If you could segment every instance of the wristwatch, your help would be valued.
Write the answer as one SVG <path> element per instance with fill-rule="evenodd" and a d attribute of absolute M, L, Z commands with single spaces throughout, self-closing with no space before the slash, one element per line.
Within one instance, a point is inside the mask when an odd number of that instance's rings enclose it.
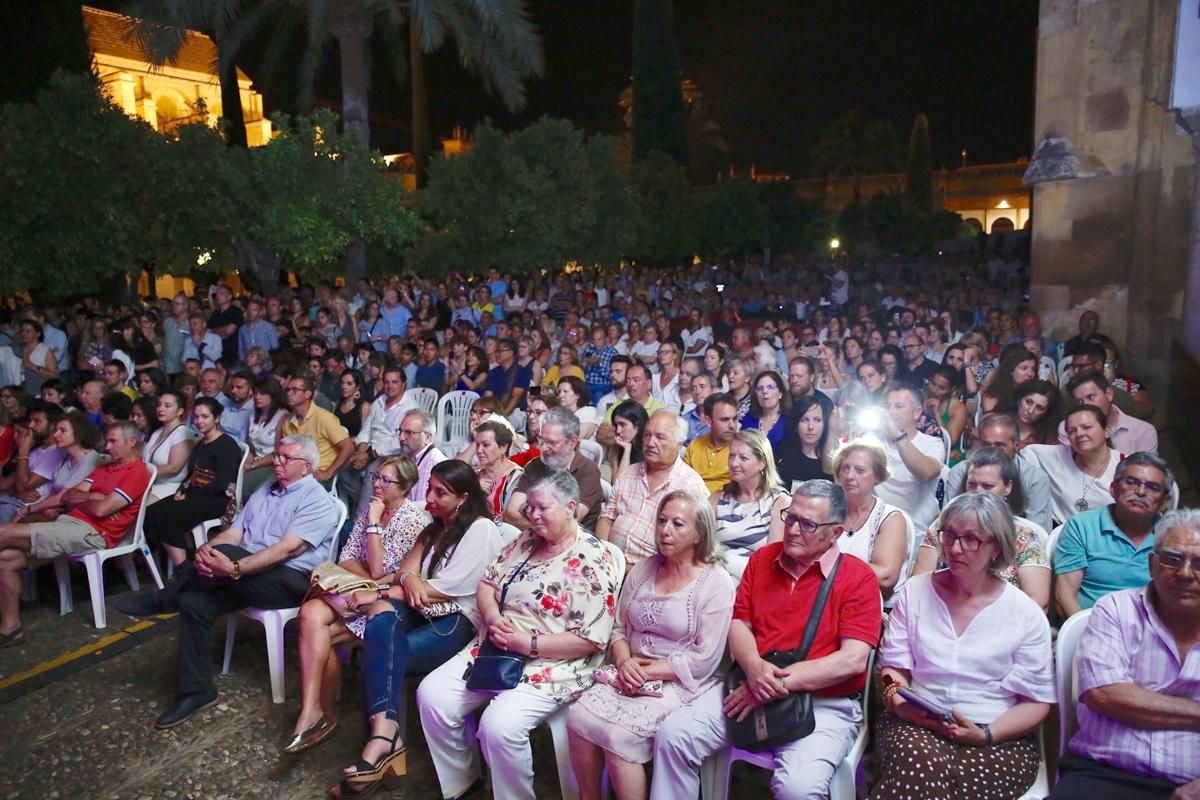
<path fill-rule="evenodd" d="M 993 736 L 989 724 L 981 723 L 977 723 L 977 726 L 984 731 L 986 739 L 985 746 L 991 747 L 994 743 Z"/>
<path fill-rule="evenodd" d="M 535 629 L 531 634 L 531 640 L 530 649 L 528 654 L 530 658 L 539 658 L 538 632 Z"/>
<path fill-rule="evenodd" d="M 232 573 L 232 580 L 236 581 L 240 579 L 241 575 L 240 564 L 240 560 L 234 560 L 232 563 L 233 572 Z"/>

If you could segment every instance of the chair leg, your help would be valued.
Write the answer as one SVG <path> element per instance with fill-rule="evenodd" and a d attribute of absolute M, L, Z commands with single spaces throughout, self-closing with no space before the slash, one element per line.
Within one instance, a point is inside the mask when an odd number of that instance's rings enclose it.
<path fill-rule="evenodd" d="M 134 592 L 139 591 L 140 585 L 134 561 L 133 554 L 130 553 L 120 557 L 127 585 Z"/>
<path fill-rule="evenodd" d="M 700 772 L 702 800 L 728 800 L 730 779 L 732 764 L 732 753 L 727 745 L 719 749 L 711 756 L 702 762 Z"/>
<path fill-rule="evenodd" d="M 161 590 L 165 587 L 161 577 L 156 563 L 147 545 L 142 544 L 141 552 L 146 562 L 148 570 L 157 588 Z"/>
<path fill-rule="evenodd" d="M 829 800 L 855 800 L 856 796 L 855 779 L 855 770 L 851 768 L 847 760 L 843 760 L 836 769 L 831 781 L 829 792 Z"/>
<path fill-rule="evenodd" d="M 570 761 L 570 752 L 567 728 L 566 707 L 561 707 L 547 719 L 553 741 L 560 784 L 560 789 L 563 800 L 579 800 L 579 788 L 573 768 Z"/>
<path fill-rule="evenodd" d="M 84 563 L 87 570 L 90 591 L 93 608 L 95 626 L 99 629 L 106 628 L 105 588 L 103 569 L 103 561 L 94 554 L 89 554 L 84 558 Z"/>
<path fill-rule="evenodd" d="M 70 562 L 64 555 L 54 559 L 53 563 L 60 596 L 60 615 L 65 615 L 73 612 L 73 598 L 70 574 Z"/>
<path fill-rule="evenodd" d="M 285 702 L 284 679 L 284 665 L 285 661 L 284 644 L 284 622 L 274 617 L 264 620 L 272 697 L 274 703 L 281 704 Z"/>
<path fill-rule="evenodd" d="M 231 614 L 226 616 L 226 627 L 225 648 L 222 669 L 222 674 L 228 674 L 229 672 L 233 648 L 237 630 L 237 614 Z"/>

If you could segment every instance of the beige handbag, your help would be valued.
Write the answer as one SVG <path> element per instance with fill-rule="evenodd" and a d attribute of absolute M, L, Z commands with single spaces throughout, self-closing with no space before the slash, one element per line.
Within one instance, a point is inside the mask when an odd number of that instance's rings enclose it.
<path fill-rule="evenodd" d="M 310 597 L 320 597 L 345 619 L 362 613 L 356 609 L 347 608 L 347 600 L 356 591 L 378 591 L 379 585 L 376 581 L 351 572 L 329 560 L 319 565 L 313 570 L 309 593 Z"/>

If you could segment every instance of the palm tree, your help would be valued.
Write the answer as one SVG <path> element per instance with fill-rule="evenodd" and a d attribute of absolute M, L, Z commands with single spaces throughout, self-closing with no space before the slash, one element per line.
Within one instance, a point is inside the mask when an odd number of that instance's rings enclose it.
<path fill-rule="evenodd" d="M 810 150 L 813 173 L 827 176 L 851 175 L 854 179 L 854 197 L 856 203 L 860 199 L 862 175 L 893 171 L 902 163 L 903 148 L 894 130 L 888 123 L 878 120 L 868 120 L 856 109 L 834 121 L 823 130 L 819 139 Z"/>

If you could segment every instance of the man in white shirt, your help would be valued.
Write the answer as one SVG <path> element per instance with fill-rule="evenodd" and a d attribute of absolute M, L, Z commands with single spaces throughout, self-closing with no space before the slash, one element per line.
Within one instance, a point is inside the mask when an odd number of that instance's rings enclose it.
<path fill-rule="evenodd" d="M 354 508 L 357 503 L 356 515 L 364 510 L 372 495 L 372 489 L 369 477 L 379 459 L 402 452 L 398 434 L 404 414 L 409 410 L 417 407 L 415 402 L 406 395 L 407 382 L 403 368 L 391 365 L 383 373 L 383 394 L 374 400 L 359 434 L 355 439 L 355 450 L 339 477 L 339 488 L 348 505 Z"/>
<path fill-rule="evenodd" d="M 830 298 L 834 306 L 842 307 L 848 303 L 849 293 L 849 277 L 844 269 L 838 268 L 831 277 Z"/>
<path fill-rule="evenodd" d="M 627 356 L 619 355 L 612 358 L 610 369 L 611 391 L 599 399 L 596 403 L 599 419 L 605 419 L 609 410 L 629 397 L 626 387 L 626 372 L 632 362 Z"/>
<path fill-rule="evenodd" d="M 946 456 L 943 440 L 918 432 L 917 424 L 922 414 L 922 397 L 918 390 L 906 385 L 894 383 L 885 387 L 884 443 L 888 453 L 888 467 L 892 477 L 876 488 L 876 495 L 882 500 L 907 512 L 918 530 L 927 530 L 938 510 L 935 488 Z"/>
<path fill-rule="evenodd" d="M 204 369 L 215 368 L 222 357 L 222 339 L 215 333 L 209 331 L 207 321 L 203 314 L 197 312 L 190 314 L 189 321 L 190 336 L 184 339 L 181 357 L 185 360 L 194 359 L 199 361 Z"/>
<path fill-rule="evenodd" d="M 703 318 L 701 310 L 693 307 L 689 312 L 689 317 L 687 325 L 681 335 L 686 356 L 698 356 L 703 357 L 706 350 L 712 342 L 712 333 L 711 328 L 703 324 Z"/>

